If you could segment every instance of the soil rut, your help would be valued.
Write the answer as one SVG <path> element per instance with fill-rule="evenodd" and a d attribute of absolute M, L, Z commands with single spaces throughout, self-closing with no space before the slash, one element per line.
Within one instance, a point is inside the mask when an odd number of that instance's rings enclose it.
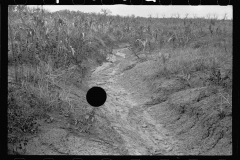
<path fill-rule="evenodd" d="M 107 100 L 104 105 L 96 109 L 95 122 L 91 127 L 90 134 L 79 133 L 78 131 L 69 131 L 66 124 L 62 122 L 46 125 L 42 133 L 38 136 L 33 138 L 28 145 L 26 154 L 58 154 L 81 155 L 187 155 L 191 155 L 208 154 L 212 155 L 231 154 L 231 146 L 232 142 L 231 137 L 231 108 L 224 118 L 218 116 L 218 112 L 210 106 L 216 103 L 216 96 L 214 88 L 203 87 L 199 88 L 184 88 L 179 81 L 173 78 L 172 79 L 160 78 L 160 84 L 158 81 L 158 88 L 155 86 L 153 91 L 150 91 L 151 86 L 147 86 L 141 81 L 137 81 L 138 76 L 136 74 L 149 76 L 150 72 L 142 72 L 142 68 L 147 68 L 143 66 L 130 67 L 128 70 L 124 69 L 133 64 L 134 62 L 128 59 L 117 57 L 117 63 L 111 63 L 107 62 L 93 70 L 90 78 L 88 82 L 89 87 L 95 86 L 99 86 L 105 89 L 107 93 Z M 76 93 L 69 93 L 77 99 Z M 146 64 L 149 66 L 150 62 L 139 64 L 142 65 Z M 59 118 L 63 121 L 65 119 Z"/>

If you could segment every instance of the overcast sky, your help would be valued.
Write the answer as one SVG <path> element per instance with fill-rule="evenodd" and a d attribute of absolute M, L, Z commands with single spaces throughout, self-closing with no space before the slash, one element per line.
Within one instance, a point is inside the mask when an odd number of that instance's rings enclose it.
<path fill-rule="evenodd" d="M 135 16 L 148 17 L 152 14 L 152 17 L 156 17 L 157 15 L 161 18 L 164 13 L 165 17 L 169 17 L 173 14 L 179 13 L 181 17 L 183 17 L 188 13 L 189 13 L 189 17 L 193 17 L 194 14 L 200 17 L 206 17 L 207 14 L 211 14 L 211 15 L 215 14 L 219 17 L 217 18 L 221 18 L 223 17 L 225 13 L 227 13 L 227 17 L 231 19 L 232 17 L 232 6 L 201 6 L 156 6 L 158 5 L 153 6 L 141 5 L 143 6 L 137 5 L 85 5 L 56 5 L 58 6 L 50 5 L 44 5 L 44 8 L 50 11 L 53 11 L 64 10 L 64 9 L 77 11 L 77 10 L 88 13 L 90 12 L 94 12 L 98 13 L 103 9 L 107 9 L 111 10 L 112 14 L 115 15 L 120 15 L 125 16 L 134 14 Z"/>

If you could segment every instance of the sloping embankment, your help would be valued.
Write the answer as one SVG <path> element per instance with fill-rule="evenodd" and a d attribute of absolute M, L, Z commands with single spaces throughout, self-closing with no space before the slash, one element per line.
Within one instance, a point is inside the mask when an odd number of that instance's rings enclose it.
<path fill-rule="evenodd" d="M 123 87 L 133 95 L 132 97 L 143 109 L 145 113 L 145 118 L 150 117 L 151 120 L 156 130 L 160 125 L 162 130 L 168 131 L 164 138 L 171 137 L 172 144 L 169 143 L 170 150 L 163 150 L 155 145 L 156 147 L 153 154 L 172 154 L 195 155 L 232 155 L 232 111 L 230 105 L 222 101 L 218 91 L 223 89 L 219 86 L 190 87 L 185 84 L 179 79 L 174 76 L 167 78 L 160 75 L 156 78 L 154 71 L 154 62 L 147 61 L 138 65 L 132 69 L 125 72 L 123 76 L 118 81 Z M 200 79 L 196 77 L 192 77 L 192 83 L 196 83 L 193 81 L 200 81 Z M 138 115 L 137 110 L 133 108 L 132 112 Z"/>

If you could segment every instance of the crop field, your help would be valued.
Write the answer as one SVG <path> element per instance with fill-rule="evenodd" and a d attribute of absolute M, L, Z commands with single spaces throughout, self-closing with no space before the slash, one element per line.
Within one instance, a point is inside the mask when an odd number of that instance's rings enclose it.
<path fill-rule="evenodd" d="M 177 16 L 169 18 L 160 18 L 112 15 L 110 10 L 104 9 L 99 13 L 87 13 L 66 10 L 54 12 L 49 12 L 41 8 L 33 8 L 18 6 L 8 6 L 8 154 L 61 155 L 232 155 L 232 149 L 232 21 L 225 18 L 207 17 L 181 18 Z M 97 85 L 105 89 L 108 95 L 108 100 L 104 106 L 97 108 L 90 107 L 85 98 L 89 88 Z M 38 145 L 38 149 L 33 147 Z"/>

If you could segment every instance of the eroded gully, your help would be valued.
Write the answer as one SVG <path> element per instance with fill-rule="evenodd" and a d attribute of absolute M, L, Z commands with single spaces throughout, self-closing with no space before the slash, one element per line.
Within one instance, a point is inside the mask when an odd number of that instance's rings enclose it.
<path fill-rule="evenodd" d="M 146 155 L 157 154 L 161 155 L 168 154 L 178 154 L 176 150 L 176 146 L 177 142 L 173 137 L 171 137 L 166 129 L 158 123 L 148 114 L 148 110 L 143 107 L 144 104 L 135 100 L 130 92 L 119 84 L 117 83 L 117 79 L 125 73 L 121 73 L 119 68 L 126 59 L 122 58 L 117 65 L 110 67 L 111 63 L 105 63 L 101 66 L 97 67 L 92 73 L 91 80 L 88 82 L 90 87 L 95 86 L 99 86 L 105 89 L 107 93 L 107 100 L 105 104 L 100 108 L 105 115 L 111 123 L 112 127 L 119 133 L 125 142 L 126 149 L 127 149 L 130 155 Z"/>

